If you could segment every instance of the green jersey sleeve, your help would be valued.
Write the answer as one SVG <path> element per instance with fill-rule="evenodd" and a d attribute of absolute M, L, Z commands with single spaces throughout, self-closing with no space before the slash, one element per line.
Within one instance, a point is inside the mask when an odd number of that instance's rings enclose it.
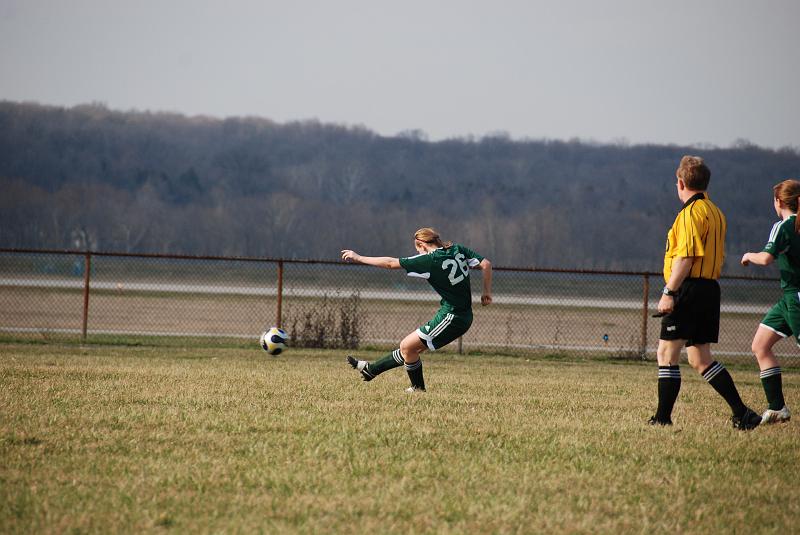
<path fill-rule="evenodd" d="M 791 240 L 791 236 L 786 227 L 789 222 L 793 231 L 793 221 L 789 219 L 775 223 L 770 233 L 769 239 L 762 252 L 767 252 L 776 257 L 783 253 L 787 252 L 789 248 Z"/>
<path fill-rule="evenodd" d="M 426 279 L 430 278 L 432 263 L 432 258 L 430 254 L 420 254 L 415 256 L 400 258 L 399 260 L 401 267 L 404 268 L 409 276 L 418 277 Z"/>
<path fill-rule="evenodd" d="M 468 248 L 462 245 L 458 244 L 457 246 L 460 252 L 464 254 L 467 262 L 470 268 L 473 268 L 480 264 L 484 257 Z"/>

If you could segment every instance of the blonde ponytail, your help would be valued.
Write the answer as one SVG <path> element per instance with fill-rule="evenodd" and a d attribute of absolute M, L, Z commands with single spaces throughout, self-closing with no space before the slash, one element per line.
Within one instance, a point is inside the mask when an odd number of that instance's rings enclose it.
<path fill-rule="evenodd" d="M 433 228 L 427 227 L 423 227 L 416 231 L 414 235 L 414 239 L 424 243 L 431 244 L 439 247 L 448 248 L 452 245 L 452 241 L 443 241 L 437 232 Z"/>

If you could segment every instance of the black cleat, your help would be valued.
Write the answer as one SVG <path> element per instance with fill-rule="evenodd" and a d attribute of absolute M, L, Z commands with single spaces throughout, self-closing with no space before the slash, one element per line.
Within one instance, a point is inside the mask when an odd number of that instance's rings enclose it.
<path fill-rule="evenodd" d="M 745 412 L 741 417 L 737 417 L 736 415 L 732 416 L 731 420 L 734 428 L 742 430 L 751 430 L 756 428 L 762 422 L 762 416 L 747 408 Z"/>
<path fill-rule="evenodd" d="M 367 361 L 359 360 L 355 359 L 353 356 L 347 355 L 347 361 L 351 367 L 359 372 L 361 376 L 364 381 L 371 381 L 375 376 L 369 372 L 368 363 Z"/>
<path fill-rule="evenodd" d="M 657 425 L 662 426 L 669 426 L 673 425 L 671 419 L 663 420 L 659 419 L 658 420 L 654 414 L 648 421 L 648 425 L 655 426 Z"/>

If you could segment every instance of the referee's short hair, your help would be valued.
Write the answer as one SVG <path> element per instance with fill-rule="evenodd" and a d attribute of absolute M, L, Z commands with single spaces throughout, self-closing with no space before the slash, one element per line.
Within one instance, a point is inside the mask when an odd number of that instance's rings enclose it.
<path fill-rule="evenodd" d="M 683 181 L 687 188 L 698 191 L 705 191 L 709 183 L 711 174 L 709 169 L 702 158 L 697 156 L 686 155 L 682 157 L 676 173 L 677 177 Z"/>

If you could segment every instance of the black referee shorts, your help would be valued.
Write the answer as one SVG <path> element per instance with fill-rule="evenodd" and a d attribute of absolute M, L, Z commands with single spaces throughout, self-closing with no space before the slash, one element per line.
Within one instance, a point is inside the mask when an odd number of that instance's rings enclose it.
<path fill-rule="evenodd" d="M 686 346 L 718 342 L 720 311 L 720 288 L 718 282 L 712 279 L 688 278 L 683 282 L 678 290 L 673 311 L 662 319 L 660 339 L 667 340 L 686 340 Z"/>

